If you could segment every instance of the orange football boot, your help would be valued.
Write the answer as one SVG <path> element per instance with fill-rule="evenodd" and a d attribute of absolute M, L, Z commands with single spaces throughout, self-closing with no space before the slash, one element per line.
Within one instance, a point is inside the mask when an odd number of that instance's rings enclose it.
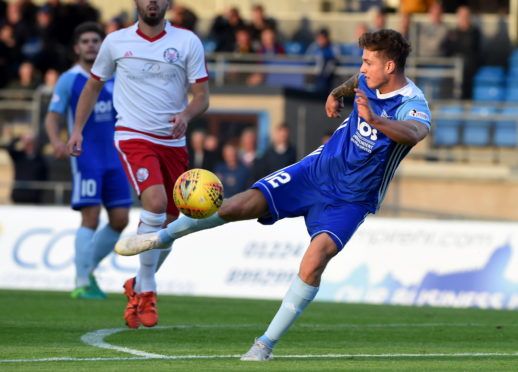
<path fill-rule="evenodd" d="M 135 292 L 134 287 L 136 282 L 136 278 L 131 278 L 126 281 L 123 286 L 124 290 L 124 294 L 127 296 L 128 300 L 127 306 L 124 314 L 124 318 L 128 327 L 137 329 L 140 325 L 140 320 L 138 314 L 139 295 Z"/>
<path fill-rule="evenodd" d="M 147 327 L 151 327 L 155 326 L 158 322 L 158 314 L 156 305 L 157 301 L 157 297 L 156 292 L 149 291 L 139 294 L 138 312 L 138 316 L 140 321 L 143 325 Z"/>

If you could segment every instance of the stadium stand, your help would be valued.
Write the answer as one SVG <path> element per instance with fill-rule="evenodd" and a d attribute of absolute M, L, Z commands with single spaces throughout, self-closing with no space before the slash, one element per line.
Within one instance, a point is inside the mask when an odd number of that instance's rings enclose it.
<path fill-rule="evenodd" d="M 455 105 L 447 105 L 439 106 L 435 113 L 435 124 L 433 128 L 433 144 L 436 146 L 441 146 L 448 147 L 460 144 L 460 132 L 462 125 L 462 115 L 464 111 L 463 105 L 457 104 Z"/>

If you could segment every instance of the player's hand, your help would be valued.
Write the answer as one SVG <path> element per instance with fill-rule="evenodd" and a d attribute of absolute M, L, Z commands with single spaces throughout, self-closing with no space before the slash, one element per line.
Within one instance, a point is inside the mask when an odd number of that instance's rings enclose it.
<path fill-rule="evenodd" d="M 327 116 L 330 117 L 337 118 L 341 116 L 340 113 L 341 110 L 344 106 L 342 98 L 336 98 L 332 95 L 330 94 L 327 99 L 325 107 Z"/>
<path fill-rule="evenodd" d="M 375 113 L 373 112 L 366 94 L 365 92 L 359 89 L 355 88 L 356 95 L 355 100 L 357 107 L 359 116 L 369 123 L 371 123 L 375 117 Z"/>
<path fill-rule="evenodd" d="M 81 155 L 83 138 L 82 134 L 80 133 L 73 132 L 66 146 L 68 153 L 72 156 L 77 156 Z"/>
<path fill-rule="evenodd" d="M 186 130 L 187 129 L 188 119 L 181 113 L 176 115 L 175 115 L 170 118 L 169 122 L 172 123 L 172 137 L 176 139 L 185 136 Z"/>
<path fill-rule="evenodd" d="M 68 153 L 66 144 L 65 143 L 61 141 L 56 141 L 58 142 L 52 143 L 52 144 L 54 151 L 54 156 L 58 159 L 65 159 L 67 158 L 69 153 Z"/>

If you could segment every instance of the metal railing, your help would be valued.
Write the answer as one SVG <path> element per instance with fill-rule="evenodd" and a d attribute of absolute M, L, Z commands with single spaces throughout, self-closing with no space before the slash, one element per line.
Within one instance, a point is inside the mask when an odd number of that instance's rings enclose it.
<path fill-rule="evenodd" d="M 0 188 L 4 189 L 5 188 L 11 190 L 15 188 L 20 189 L 24 189 L 36 191 L 48 191 L 52 192 L 52 197 L 49 201 L 50 204 L 62 205 L 69 202 L 66 197 L 67 193 L 71 192 L 72 188 L 72 183 L 64 181 L 14 181 L 12 182 L 0 182 Z M 10 199 L 4 200 L 0 199 L 0 204 L 5 204 L 10 202 Z"/>
<path fill-rule="evenodd" d="M 224 86 L 227 82 L 230 75 L 237 73 L 264 73 L 294 75 L 303 75 L 307 77 L 313 77 L 317 75 L 317 58 L 313 56 L 287 55 L 271 55 L 228 53 L 208 53 L 206 57 L 208 69 L 216 86 Z M 433 79 L 451 79 L 453 98 L 459 98 L 461 94 L 463 67 L 462 59 L 458 57 L 436 57 L 432 58 L 418 57 L 412 57 L 407 60 L 406 73 L 412 79 L 422 78 Z M 361 64 L 361 58 L 342 56 L 334 73 L 341 76 L 350 76 L 358 72 Z"/>

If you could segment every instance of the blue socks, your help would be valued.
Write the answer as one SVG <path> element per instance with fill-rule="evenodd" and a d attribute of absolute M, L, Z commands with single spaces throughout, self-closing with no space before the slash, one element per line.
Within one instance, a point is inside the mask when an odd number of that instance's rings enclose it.
<path fill-rule="evenodd" d="M 74 259 L 76 271 L 76 287 L 81 287 L 89 285 L 89 280 L 88 276 L 90 273 L 93 266 L 92 258 L 91 245 L 95 230 L 82 226 L 76 231 L 75 244 L 75 255 Z"/>
<path fill-rule="evenodd" d="M 172 222 L 164 229 L 159 231 L 158 235 L 162 245 L 166 246 L 171 244 L 176 239 L 194 232 L 219 226 L 228 223 L 217 214 L 219 213 L 216 213 L 211 216 L 204 219 L 194 219 L 189 217 L 183 216 Z"/>
<path fill-rule="evenodd" d="M 309 285 L 296 276 L 284 298 L 284 299 L 278 311 L 269 326 L 264 335 L 258 338 L 259 340 L 263 342 L 271 348 L 273 348 L 277 342 L 295 321 L 304 310 L 312 301 L 320 288 Z"/>
<path fill-rule="evenodd" d="M 120 232 L 113 229 L 107 223 L 104 227 L 96 232 L 93 237 L 93 261 L 91 270 L 94 270 L 98 265 L 106 256 L 112 252 L 115 244 L 118 240 L 121 234 Z"/>

